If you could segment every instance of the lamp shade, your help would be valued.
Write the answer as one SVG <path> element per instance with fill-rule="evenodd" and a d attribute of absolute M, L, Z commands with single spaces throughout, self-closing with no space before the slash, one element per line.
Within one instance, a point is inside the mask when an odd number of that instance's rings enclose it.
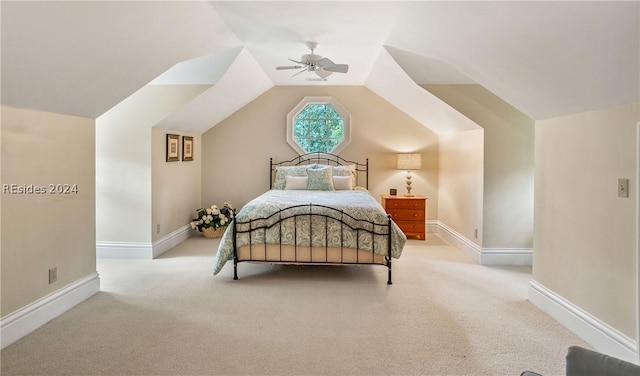
<path fill-rule="evenodd" d="M 421 168 L 421 154 L 417 153 L 410 154 L 397 154 L 397 170 L 416 170 Z"/>

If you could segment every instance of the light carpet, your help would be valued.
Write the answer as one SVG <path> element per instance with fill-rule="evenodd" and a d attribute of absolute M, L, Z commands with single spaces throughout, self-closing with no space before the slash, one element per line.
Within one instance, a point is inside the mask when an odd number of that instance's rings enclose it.
<path fill-rule="evenodd" d="M 547 375 L 564 375 L 566 350 L 571 345 L 589 346 L 528 301 L 527 296 L 531 267 L 485 267 L 477 264 L 433 234 L 429 234 L 427 241 L 409 240 L 401 258 L 393 263 L 393 285 L 386 285 L 387 269 L 381 266 L 287 266 L 239 263 L 239 280 L 233 281 L 233 265 L 229 262 L 218 276 L 212 276 L 212 264 L 219 240 L 194 236 L 155 260 L 97 260 L 103 291 L 1 351 L 1 374 L 6 375 L 518 375 L 526 369 Z"/>

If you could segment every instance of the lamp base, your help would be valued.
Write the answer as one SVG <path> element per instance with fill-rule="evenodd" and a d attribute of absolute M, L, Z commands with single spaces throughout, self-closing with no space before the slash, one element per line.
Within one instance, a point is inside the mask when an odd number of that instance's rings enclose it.
<path fill-rule="evenodd" d="M 406 182 L 406 187 L 407 193 L 403 196 L 407 197 L 411 197 L 415 196 L 411 193 L 412 187 L 412 180 L 411 171 L 409 170 L 407 171 Z"/>

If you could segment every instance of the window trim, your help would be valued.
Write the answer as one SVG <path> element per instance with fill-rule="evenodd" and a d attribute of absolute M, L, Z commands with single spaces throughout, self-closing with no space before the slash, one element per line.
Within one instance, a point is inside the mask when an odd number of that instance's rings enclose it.
<path fill-rule="evenodd" d="M 343 141 L 338 144 L 333 150 L 329 151 L 329 153 L 338 155 L 350 142 L 350 115 L 333 97 L 317 96 L 306 96 L 287 114 L 286 123 L 286 135 L 287 143 L 300 155 L 308 153 L 294 140 L 294 119 L 308 104 L 327 104 L 333 107 L 334 110 L 342 116 L 343 120 Z"/>

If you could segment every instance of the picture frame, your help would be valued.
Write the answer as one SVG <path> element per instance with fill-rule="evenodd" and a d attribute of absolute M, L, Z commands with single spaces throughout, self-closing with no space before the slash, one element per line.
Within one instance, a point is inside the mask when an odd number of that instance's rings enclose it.
<path fill-rule="evenodd" d="M 166 161 L 169 162 L 175 161 L 179 161 L 179 135 L 173 134 L 166 134 Z"/>
<path fill-rule="evenodd" d="M 185 161 L 193 161 L 194 155 L 194 143 L 193 139 L 195 139 L 191 136 L 183 136 L 182 139 L 182 160 Z"/>

